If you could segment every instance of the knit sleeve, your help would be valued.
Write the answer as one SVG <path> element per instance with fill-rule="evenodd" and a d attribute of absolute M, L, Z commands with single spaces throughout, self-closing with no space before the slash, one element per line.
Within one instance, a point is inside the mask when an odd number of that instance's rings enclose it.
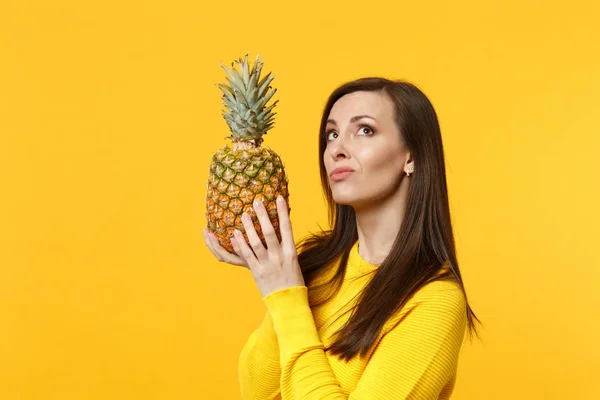
<path fill-rule="evenodd" d="M 238 362 L 238 376 L 241 393 L 242 400 L 267 400 L 280 399 L 280 372 L 279 347 L 273 325 L 272 319 L 269 312 L 267 311 L 260 326 L 251 333 L 240 354 Z"/>
<path fill-rule="evenodd" d="M 271 314 L 280 349 L 282 399 L 323 400 L 339 399 L 360 400 L 436 399 L 451 380 L 456 366 L 466 324 L 465 300 L 459 288 L 453 284 L 442 282 L 434 282 L 414 296 L 409 309 L 385 333 L 377 345 L 354 391 L 348 395 L 344 393 L 334 375 L 317 332 L 308 303 L 306 287 L 293 287 L 275 292 L 265 297 L 265 301 Z"/>

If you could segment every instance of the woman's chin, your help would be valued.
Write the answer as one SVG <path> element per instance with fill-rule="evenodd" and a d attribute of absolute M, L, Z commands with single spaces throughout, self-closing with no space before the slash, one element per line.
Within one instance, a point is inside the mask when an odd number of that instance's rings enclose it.
<path fill-rule="evenodd" d="M 356 203 L 358 199 L 354 196 L 343 195 L 337 195 L 333 194 L 333 199 L 335 203 L 342 205 L 347 205 L 351 206 L 355 203 Z"/>

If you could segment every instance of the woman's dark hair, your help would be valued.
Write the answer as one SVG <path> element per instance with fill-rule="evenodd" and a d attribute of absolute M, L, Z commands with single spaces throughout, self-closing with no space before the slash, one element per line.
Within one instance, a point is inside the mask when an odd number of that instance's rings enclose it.
<path fill-rule="evenodd" d="M 408 189 L 405 216 L 390 253 L 374 272 L 372 278 L 360 294 L 347 323 L 336 332 L 336 340 L 326 350 L 347 360 L 358 354 L 365 355 L 374 344 L 385 323 L 424 285 L 435 280 L 455 280 L 467 298 L 457 260 L 448 199 L 444 154 L 440 128 L 435 110 L 425 94 L 414 85 L 405 81 L 394 81 L 379 77 L 366 77 L 343 84 L 332 93 L 326 103 L 320 124 L 319 145 L 319 158 L 321 182 L 328 209 L 330 230 L 313 233 L 299 243 L 298 258 L 306 284 L 309 288 L 309 300 L 311 307 L 324 303 L 340 289 L 344 276 L 350 251 L 358 238 L 355 212 L 351 206 L 336 204 L 333 199 L 323 159 L 327 143 L 325 131 L 327 118 L 335 102 L 343 96 L 356 91 L 369 91 L 387 94 L 394 104 L 396 122 L 404 141 L 414 159 L 415 171 Z M 316 276 L 334 266 L 339 266 L 326 285 L 331 285 L 328 296 L 316 301 L 310 286 Z M 476 332 L 474 320 L 479 321 L 467 302 L 466 310 L 470 337 Z M 444 264 L 450 265 L 446 273 L 439 273 Z"/>

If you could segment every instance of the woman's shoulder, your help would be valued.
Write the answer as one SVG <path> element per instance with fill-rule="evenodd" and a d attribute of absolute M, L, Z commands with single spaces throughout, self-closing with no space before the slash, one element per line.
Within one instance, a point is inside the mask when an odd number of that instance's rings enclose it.
<path fill-rule="evenodd" d="M 445 279 L 439 279 L 428 283 L 421 287 L 406 303 L 402 309 L 398 311 L 387 321 L 385 331 L 390 330 L 409 316 L 413 321 L 422 320 L 428 324 L 436 322 L 453 321 L 461 324 L 466 318 L 466 299 L 463 291 L 459 283 L 453 280 Z"/>
<path fill-rule="evenodd" d="M 462 287 L 450 272 L 450 266 L 446 262 L 437 272 L 432 280 L 417 290 L 407 304 L 411 304 L 427 302 L 432 304 L 453 304 L 458 303 L 459 306 L 466 307 L 466 299 Z"/>
<path fill-rule="evenodd" d="M 419 289 L 407 303 L 409 305 L 425 304 L 431 307 L 436 306 L 444 308 L 455 306 L 466 307 L 466 300 L 462 289 L 457 281 L 448 279 L 439 279 L 428 283 Z"/>
<path fill-rule="evenodd" d="M 415 292 L 407 302 L 404 308 L 421 304 L 432 306 L 442 306 L 446 304 L 453 304 L 458 303 L 466 306 L 466 302 L 462 288 L 460 284 L 456 280 L 448 278 L 437 278 L 425 284 Z"/>

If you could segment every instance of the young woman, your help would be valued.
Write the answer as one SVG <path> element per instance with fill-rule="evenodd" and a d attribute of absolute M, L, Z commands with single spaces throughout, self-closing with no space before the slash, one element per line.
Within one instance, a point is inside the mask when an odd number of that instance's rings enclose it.
<path fill-rule="evenodd" d="M 260 203 L 254 205 L 267 245 L 265 249 L 251 223 L 244 222 L 250 244 L 238 235 L 232 241 L 237 256 L 226 252 L 210 234 L 206 238 L 207 244 L 218 260 L 250 268 L 265 302 L 267 312 L 261 325 L 250 336 L 239 357 L 239 380 L 243 399 L 449 399 L 454 388 L 459 354 L 466 330 L 476 333 L 475 320 L 479 321 L 469 306 L 456 256 L 448 199 L 442 139 L 436 114 L 428 98 L 413 84 L 376 77 L 359 79 L 338 87 L 327 101 L 320 125 L 319 148 L 321 181 L 328 204 L 331 230 L 311 235 L 302 242 L 297 254 L 285 201 L 277 201 L 282 241 L 278 241 L 266 212 Z"/>

